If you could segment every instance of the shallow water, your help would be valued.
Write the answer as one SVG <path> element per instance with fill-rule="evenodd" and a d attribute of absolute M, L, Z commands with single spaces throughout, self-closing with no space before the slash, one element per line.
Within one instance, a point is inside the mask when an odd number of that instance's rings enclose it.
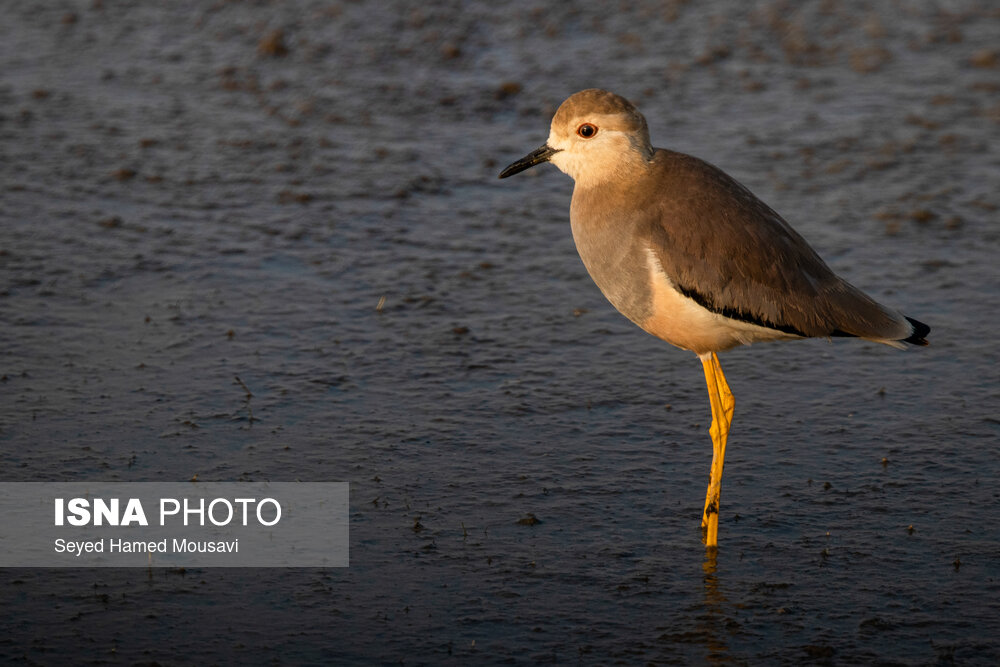
<path fill-rule="evenodd" d="M 351 482 L 351 568 L 344 570 L 7 570 L 0 573 L 0 659 L 19 662 L 214 662 L 595 663 L 996 663 L 1000 658 L 1000 386 L 997 368 L 1000 136 L 999 15 L 986 1 L 870 6 L 866 3 L 624 3 L 611 14 L 580 8 L 459 3 L 415 7 L 386 3 L 150 3 L 127 7 L 98 2 L 57 8 L 10 2 L 0 26 L 0 460 L 4 480 L 294 480 Z M 756 346 L 721 358 L 738 402 L 727 460 L 718 558 L 707 561 L 697 531 L 710 459 L 709 411 L 697 358 L 645 335 L 610 309 L 575 254 L 567 222 L 571 181 L 549 166 L 498 182 L 497 171 L 544 141 L 551 112 L 570 93 L 592 85 L 613 89 L 636 102 L 649 120 L 654 143 L 697 154 L 730 172 L 790 220 L 837 272 L 880 299 L 931 325 L 931 347 L 904 351 L 847 340 Z M 286 56 L 260 47 L 279 28 Z"/>

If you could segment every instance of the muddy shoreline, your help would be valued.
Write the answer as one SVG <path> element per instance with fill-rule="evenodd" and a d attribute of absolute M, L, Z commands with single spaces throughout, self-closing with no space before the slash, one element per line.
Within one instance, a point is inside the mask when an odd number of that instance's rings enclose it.
<path fill-rule="evenodd" d="M 1000 241 L 999 13 L 986 2 L 924 3 L 624 3 L 612 13 L 565 4 L 499 7 L 489 3 L 96 3 L 8 6 L 0 33 L 0 461 L 4 481 L 80 480 L 149 481 L 221 480 L 350 481 L 352 566 L 345 570 L 4 570 L 0 657 L 4 662 L 413 663 L 928 663 L 995 664 L 1000 658 L 1000 457 L 997 258 Z M 737 399 L 723 498 L 722 551 L 707 562 L 697 531 L 711 453 L 703 381 L 697 359 L 645 335 L 606 305 L 577 257 L 567 221 L 571 181 L 549 166 L 500 182 L 496 172 L 544 141 L 554 107 L 575 90 L 596 86 L 626 95 L 647 115 L 654 144 L 698 155 L 735 176 L 787 219 L 840 275 L 932 327 L 931 348 L 902 352 L 855 341 L 818 341 L 735 350 L 721 359 Z"/>

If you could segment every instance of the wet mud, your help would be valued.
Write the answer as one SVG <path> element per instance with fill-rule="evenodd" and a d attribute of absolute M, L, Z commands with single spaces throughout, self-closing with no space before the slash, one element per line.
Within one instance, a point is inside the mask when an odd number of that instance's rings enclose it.
<path fill-rule="evenodd" d="M 5 3 L 0 39 L 0 466 L 5 481 L 301 480 L 351 482 L 351 567 L 339 570 L 7 570 L 0 573 L 0 658 L 5 662 L 413 664 L 515 663 L 996 664 L 1000 658 L 1000 376 L 998 368 L 1000 217 L 1000 14 L 990 2 L 631 2 L 588 6 L 467 2 L 121 3 Z M 553 110 L 569 93 L 595 85 L 626 95 L 647 115 L 654 144 L 698 155 L 729 172 L 777 210 L 849 281 L 932 327 L 930 348 L 901 350 L 848 340 L 759 345 L 722 355 L 737 402 L 723 488 L 719 553 L 707 559 L 697 531 L 711 456 L 708 403 L 697 358 L 647 336 L 612 310 L 588 278 L 569 236 L 570 180 L 549 165 L 500 182 L 499 169 L 543 142 Z"/>

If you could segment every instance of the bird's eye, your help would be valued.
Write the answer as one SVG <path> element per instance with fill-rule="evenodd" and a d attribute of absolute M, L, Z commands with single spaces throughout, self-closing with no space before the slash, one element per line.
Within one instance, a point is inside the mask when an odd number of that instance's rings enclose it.
<path fill-rule="evenodd" d="M 598 128 L 592 124 L 588 123 L 584 123 L 579 126 L 577 130 L 577 134 L 583 138 L 588 139 L 593 137 L 598 133 Z"/>

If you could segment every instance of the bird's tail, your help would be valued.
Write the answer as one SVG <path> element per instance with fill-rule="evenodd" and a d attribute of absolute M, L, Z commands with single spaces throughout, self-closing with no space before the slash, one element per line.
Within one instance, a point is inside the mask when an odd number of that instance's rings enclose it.
<path fill-rule="evenodd" d="M 902 341 L 904 342 L 920 346 L 926 346 L 930 344 L 925 337 L 930 331 L 930 327 L 923 323 L 912 318 L 903 316 L 912 325 L 912 332 L 910 336 Z"/>

